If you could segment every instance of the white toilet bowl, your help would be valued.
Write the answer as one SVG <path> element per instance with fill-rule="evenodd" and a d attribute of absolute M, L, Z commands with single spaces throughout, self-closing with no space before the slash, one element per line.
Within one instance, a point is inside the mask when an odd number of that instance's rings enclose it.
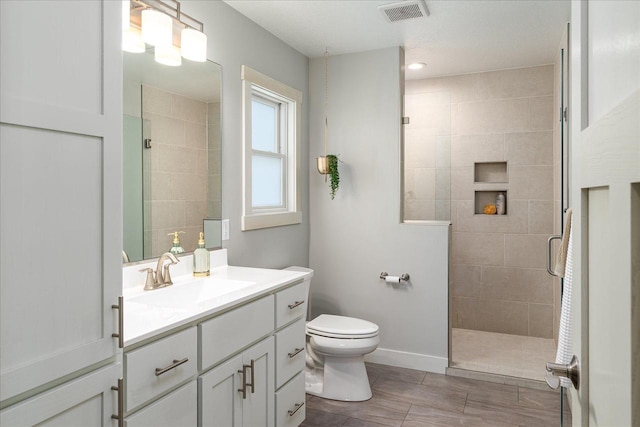
<path fill-rule="evenodd" d="M 325 314 L 318 317 L 306 324 L 307 344 L 306 393 L 329 399 L 345 401 L 362 401 L 370 399 L 372 395 L 364 362 L 364 356 L 374 351 L 379 343 L 378 326 L 372 322 L 355 318 Z"/>

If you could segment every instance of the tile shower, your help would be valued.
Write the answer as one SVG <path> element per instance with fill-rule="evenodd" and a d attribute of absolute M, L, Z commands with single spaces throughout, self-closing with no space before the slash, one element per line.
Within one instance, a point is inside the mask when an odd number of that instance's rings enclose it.
<path fill-rule="evenodd" d="M 542 379 L 545 362 L 554 359 L 554 282 L 546 270 L 546 239 L 555 232 L 557 204 L 554 185 L 554 65 L 406 81 L 405 115 L 411 118 L 405 129 L 404 213 L 406 221 L 450 220 L 452 224 L 452 245 L 450 279 L 450 316 L 452 328 L 452 366 L 508 375 Z M 483 206 L 494 202 L 499 191 L 506 195 L 506 215 L 483 215 Z M 499 363 L 494 353 L 483 355 L 482 343 L 502 349 Z M 522 367 L 527 357 L 532 367 L 530 373 Z M 510 369 L 506 354 L 515 359 Z M 541 350 L 537 356 L 532 356 L 532 348 Z M 498 363 L 502 365 L 497 371 L 493 364 Z"/>

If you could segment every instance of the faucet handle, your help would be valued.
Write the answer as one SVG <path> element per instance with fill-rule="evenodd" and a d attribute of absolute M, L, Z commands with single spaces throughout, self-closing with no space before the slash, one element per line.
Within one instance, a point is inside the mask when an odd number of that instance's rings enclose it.
<path fill-rule="evenodd" d="M 174 262 L 164 265 L 163 270 L 163 276 L 164 282 L 163 280 L 163 285 L 168 286 L 173 284 L 170 274 L 170 266 L 175 264 Z"/>
<path fill-rule="evenodd" d="M 144 290 L 150 290 L 155 289 L 156 285 L 156 280 L 154 276 L 154 272 L 152 268 L 145 268 L 138 271 L 142 272 L 146 272 L 147 274 L 145 282 Z"/>

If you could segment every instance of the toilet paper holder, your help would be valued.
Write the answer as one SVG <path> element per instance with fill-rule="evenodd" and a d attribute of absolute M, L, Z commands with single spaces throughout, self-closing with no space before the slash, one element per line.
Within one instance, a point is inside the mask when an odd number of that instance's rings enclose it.
<path fill-rule="evenodd" d="M 398 277 L 401 279 L 399 280 L 404 281 L 408 281 L 410 280 L 410 276 L 408 273 L 404 273 Z M 380 279 L 385 279 L 390 275 L 386 272 L 382 272 L 380 275 Z"/>

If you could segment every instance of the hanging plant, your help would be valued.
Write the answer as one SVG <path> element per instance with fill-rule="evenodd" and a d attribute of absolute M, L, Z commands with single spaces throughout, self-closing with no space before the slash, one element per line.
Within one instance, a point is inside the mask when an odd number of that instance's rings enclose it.
<path fill-rule="evenodd" d="M 330 181 L 330 194 L 332 201 L 335 197 L 335 195 L 339 187 L 340 181 L 339 171 L 338 166 L 339 160 L 336 155 L 327 155 L 329 169 Z"/>

